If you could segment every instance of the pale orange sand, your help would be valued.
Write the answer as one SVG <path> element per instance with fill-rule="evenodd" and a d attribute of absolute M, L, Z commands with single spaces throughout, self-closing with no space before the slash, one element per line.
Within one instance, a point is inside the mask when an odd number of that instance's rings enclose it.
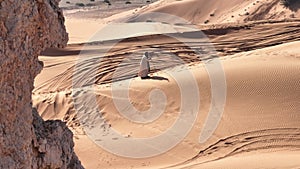
<path fill-rule="evenodd" d="M 65 49 L 47 49 L 40 58 L 44 63 L 44 69 L 35 80 L 35 89 L 33 93 L 33 104 L 38 110 L 44 119 L 64 119 L 74 132 L 75 150 L 83 164 L 87 169 L 110 168 L 126 169 L 131 168 L 190 168 L 194 169 L 255 168 L 300 168 L 300 146 L 300 101 L 300 53 L 299 44 L 300 30 L 298 21 L 273 23 L 254 22 L 250 24 L 219 25 L 219 30 L 207 26 L 204 31 L 216 49 L 222 63 L 226 77 L 226 87 L 227 91 L 225 107 L 220 123 L 211 137 L 205 143 L 199 144 L 199 137 L 202 130 L 212 102 L 211 86 L 208 74 L 203 62 L 196 59 L 198 55 L 192 52 L 192 49 L 173 39 L 162 35 L 152 35 L 156 32 L 171 33 L 175 35 L 186 35 L 187 40 L 192 40 L 188 32 L 190 28 L 181 27 L 156 23 L 148 23 L 138 27 L 147 31 L 143 34 L 132 35 L 131 28 L 138 25 L 132 23 L 114 24 L 113 31 L 123 29 L 116 34 L 95 38 L 96 42 L 89 44 L 84 44 L 107 22 L 102 20 L 82 20 L 67 18 L 67 28 L 70 34 L 69 46 Z M 109 133 L 111 127 L 129 138 L 154 136 L 163 132 L 175 122 L 180 112 L 181 98 L 178 83 L 168 72 L 181 73 L 186 65 L 198 84 L 200 96 L 200 105 L 195 123 L 186 137 L 177 146 L 162 154 L 151 158 L 137 159 L 121 157 L 105 151 L 93 142 L 83 131 L 84 124 L 74 108 L 74 101 L 89 91 L 89 87 L 93 87 L 97 105 L 100 112 L 93 107 L 82 107 L 91 117 L 87 123 L 92 123 L 99 126 L 103 124 L 102 129 Z M 144 124 L 133 123 L 122 116 L 114 104 L 113 99 L 122 100 L 122 97 L 112 98 L 112 76 L 123 59 L 131 61 L 115 76 L 125 80 L 117 82 L 119 86 L 113 90 L 123 91 L 126 80 L 132 79 L 129 89 L 130 102 L 137 110 L 144 111 L 150 108 L 149 94 L 155 89 L 161 89 L 167 98 L 166 108 L 161 116 L 152 123 Z M 194 21 L 194 16 L 201 22 L 209 16 L 194 15 L 196 10 L 195 0 L 170 3 L 160 1 L 140 9 L 139 12 L 162 11 L 175 12 L 190 21 Z M 150 65 L 154 68 L 150 75 L 158 78 L 142 80 L 136 76 L 141 55 L 146 50 L 157 48 L 167 51 L 172 51 L 185 61 L 185 65 L 180 64 L 170 57 L 164 57 L 157 52 Z M 203 13 L 209 14 L 214 13 L 217 19 L 211 20 L 217 23 L 225 21 L 229 12 L 233 10 L 238 14 L 236 8 L 243 9 L 254 2 L 235 0 L 224 3 L 213 1 L 203 7 Z M 74 81 L 88 82 L 92 79 L 82 78 L 87 68 L 95 75 L 97 81 L 89 86 L 74 89 Z M 111 49 L 99 64 L 99 52 L 108 48 L 113 42 L 106 40 L 129 38 L 119 43 Z M 81 66 L 76 65 L 77 58 L 82 50 L 81 57 L 85 58 Z M 179 5 L 190 10 L 186 13 L 182 10 L 177 10 Z M 194 43 L 193 47 L 198 47 L 202 43 Z M 118 143 L 118 140 L 112 139 L 111 143 Z M 131 14 L 127 13 L 126 19 L 130 18 Z M 159 100 L 154 100 L 154 104 L 159 104 Z M 229 21 L 239 22 L 235 18 Z M 74 77 L 74 69 L 78 75 Z M 209 61 L 209 57 L 202 60 Z M 87 98 L 87 102 L 94 101 Z M 210 76 L 219 76 L 217 73 Z M 184 75 L 178 78 L 185 79 Z M 109 19 L 119 18 L 114 16 Z M 204 3 L 199 0 L 199 4 Z"/>

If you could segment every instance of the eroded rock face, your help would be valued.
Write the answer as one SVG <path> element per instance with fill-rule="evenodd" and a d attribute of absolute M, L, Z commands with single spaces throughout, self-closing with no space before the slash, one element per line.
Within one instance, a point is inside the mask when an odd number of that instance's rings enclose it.
<path fill-rule="evenodd" d="M 59 121 L 50 121 L 44 122 L 32 108 L 31 101 L 31 93 L 35 76 L 39 73 L 42 68 L 42 64 L 38 60 L 39 53 L 48 47 L 62 47 L 66 45 L 68 38 L 64 24 L 64 19 L 61 11 L 58 7 L 58 0 L 0 0 L 0 90 L 0 168 L 10 168 L 14 169 L 19 168 L 81 168 L 81 165 L 73 151 L 72 133 L 67 128 L 65 124 Z"/>
<path fill-rule="evenodd" d="M 72 139 L 73 135 L 71 131 L 69 130 L 64 122 L 57 120 L 49 120 L 45 122 L 39 115 L 37 111 L 34 108 L 33 113 L 33 127 L 39 130 L 35 130 L 35 136 L 37 136 L 33 138 L 33 159 L 31 168 L 38 168 L 36 169 L 44 168 L 66 168 L 75 169 L 82 168 L 80 162 L 75 154 L 74 155 L 73 148 L 74 144 Z"/>

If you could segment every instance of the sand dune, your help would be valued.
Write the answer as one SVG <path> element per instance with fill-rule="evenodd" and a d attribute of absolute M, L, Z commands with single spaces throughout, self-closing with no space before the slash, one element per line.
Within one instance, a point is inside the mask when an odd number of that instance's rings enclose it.
<path fill-rule="evenodd" d="M 205 24 L 212 23 L 210 24 L 235 22 L 240 23 L 247 21 L 252 21 L 272 19 L 281 19 L 298 18 L 300 14 L 295 4 L 289 8 L 285 7 L 281 4 L 280 0 L 268 1 L 270 0 L 250 0 L 246 1 L 242 0 L 220 1 L 191 0 L 180 1 L 174 0 L 166 0 L 158 2 L 160 4 L 153 4 L 138 12 L 129 17 L 129 21 L 134 21 L 145 20 L 145 17 L 148 17 L 146 13 L 153 12 L 166 13 L 177 16 L 181 17 L 194 24 Z M 172 19 L 164 18 L 169 23 L 175 22 Z"/>
<path fill-rule="evenodd" d="M 74 132 L 76 153 L 86 168 L 149 168 L 153 169 L 162 168 L 211 168 L 215 169 L 234 168 L 300 168 L 300 128 L 299 124 L 300 68 L 299 55 L 300 23 L 298 19 L 282 20 L 299 16 L 299 12 L 284 8 L 278 0 L 246 1 L 239 0 L 227 1 L 209 1 L 199 0 L 171 1 L 163 0 L 140 8 L 133 13 L 129 11 L 101 20 L 83 20 L 68 18 L 67 25 L 71 41 L 66 49 L 46 49 L 39 58 L 44 64 L 44 69 L 35 80 L 35 88 L 33 92 L 33 104 L 44 119 L 63 119 Z M 178 78 L 189 87 L 187 72 L 191 73 L 197 83 L 200 100 L 200 105 L 197 109 L 198 114 L 191 129 L 180 143 L 168 151 L 150 158 L 125 158 L 106 151 L 96 144 L 120 144 L 124 139 L 137 138 L 148 138 L 161 134 L 174 124 L 181 113 L 182 94 Z M 216 103 L 211 91 L 214 85 L 210 78 L 221 79 L 220 74 L 208 71 L 206 65 L 213 64 L 217 57 L 221 62 L 226 76 L 226 102 L 220 122 L 210 138 L 205 143 L 198 143 L 210 110 Z M 153 117 L 152 121 L 147 123 L 136 123 L 121 114 L 116 102 L 125 100 L 124 96 L 117 94 L 128 91 L 132 107 L 126 106 L 121 109 L 133 110 L 132 108 L 145 113 L 132 113 L 130 118 L 148 117 L 147 110 L 152 109 L 156 112 L 163 109 L 163 114 Z M 191 22 L 198 24 L 196 28 L 181 24 L 174 25 L 165 23 L 145 22 L 148 18 L 144 18 L 148 12 L 165 12 L 179 16 Z M 142 80 L 137 75 L 140 58 L 145 51 L 154 52 L 151 64 L 151 78 Z M 93 36 L 98 30 L 106 26 L 107 21 L 144 21 L 140 23 L 116 23 L 100 36 Z M 160 97 L 151 100 L 151 92 L 158 89 L 164 93 L 166 102 Z M 89 133 L 96 125 L 98 133 L 93 136 Z M 114 130 L 119 131 L 123 137 L 113 137 Z M 89 27 L 81 27 L 82 23 L 89 24 Z M 202 25 L 207 20 L 212 24 Z M 158 19 L 168 21 L 169 17 Z M 191 116 L 188 110 L 184 116 Z"/>
<path fill-rule="evenodd" d="M 64 119 L 75 131 L 77 153 L 87 168 L 96 168 L 100 166 L 107 168 L 118 168 L 143 167 L 171 166 L 176 164 L 177 168 L 192 166 L 196 167 L 207 166 L 214 168 L 215 161 L 226 159 L 226 164 L 234 166 L 236 158 L 243 158 L 249 163 L 257 158 L 253 157 L 253 153 L 271 153 L 270 158 L 266 162 L 280 157 L 282 152 L 292 153 L 292 159 L 298 158 L 300 133 L 299 127 L 298 102 L 299 92 L 298 87 L 300 82 L 298 74 L 300 66 L 297 47 L 300 43 L 296 42 L 269 48 L 240 53 L 222 58 L 225 69 L 228 93 L 225 111 L 220 124 L 213 137 L 203 145 L 198 144 L 198 136 L 210 105 L 210 84 L 205 69 L 200 63 L 191 65 L 191 70 L 196 76 L 200 87 L 201 99 L 205 100 L 201 105 L 199 117 L 192 131 L 182 143 L 170 151 L 158 157 L 147 159 L 147 163 L 143 160 L 129 160 L 107 153 L 90 141 L 81 133 L 85 133 L 80 129 L 84 124 L 79 124 L 74 107 L 71 95 L 80 95 L 85 89 L 77 91 L 71 89 L 67 79 L 55 77 L 50 79 L 52 85 L 35 89 L 33 96 L 35 100 L 34 104 L 45 119 Z M 170 126 L 175 119 L 179 109 L 179 102 L 172 86 L 177 87 L 176 83 L 165 71 L 153 73 L 153 76 L 163 77 L 169 80 L 150 80 L 142 81 L 136 78 L 132 81 L 130 93 L 133 105 L 142 111 L 150 107 L 146 97 L 142 102 L 140 94 L 147 94 L 158 86 L 164 91 L 168 98 L 167 108 L 162 117 L 154 124 L 140 126 L 123 120 L 113 104 L 110 89 L 110 75 L 100 75 L 104 72 L 113 72 L 114 68 L 110 67 L 99 67 L 99 85 L 97 92 L 98 104 L 102 111 L 98 113 L 95 109 L 87 110 L 88 115 L 92 117 L 100 115 L 102 120 L 91 122 L 101 124 L 109 131 L 107 125 L 112 126 L 126 135 L 145 137 L 157 134 Z M 68 71 L 62 71 L 73 64 L 67 59 L 73 56 L 50 56 L 49 60 L 56 59 L 56 65 L 46 62 L 46 69 L 42 72 L 41 77 L 49 70 L 62 70 L 61 75 L 66 75 Z M 131 62 L 132 66 L 131 70 L 125 78 L 134 78 L 136 70 L 134 65 L 139 63 L 136 58 L 136 62 Z M 93 57 L 85 63 L 84 67 L 88 66 L 89 62 L 94 64 L 97 59 Z M 172 67 L 177 63 L 164 57 L 163 62 L 175 63 Z M 180 53 L 190 59 L 187 51 Z M 114 60 L 118 62 L 119 55 L 115 55 Z M 87 153 L 93 154 L 92 162 Z M 49 56 L 40 58 L 48 60 Z M 293 162 L 295 167 L 300 163 Z M 181 70 L 180 66 L 174 70 Z M 65 58 L 60 62 L 61 57 Z M 156 61 L 160 65 L 161 61 Z M 140 93 L 141 89 L 145 92 Z"/>
<path fill-rule="evenodd" d="M 71 87 L 74 64 L 74 60 L 78 54 L 88 57 L 81 67 L 90 67 L 94 64 L 99 64 L 99 69 L 96 75 L 96 83 L 102 84 L 111 82 L 112 74 L 118 65 L 126 58 L 130 60 L 130 65 L 126 67 L 128 71 L 117 77 L 121 79 L 136 77 L 137 67 L 139 63 L 139 57 L 145 49 L 154 51 L 158 48 L 162 51 L 171 51 L 177 55 L 187 63 L 191 63 L 195 61 L 199 58 L 203 60 L 209 59 L 208 54 L 209 51 L 205 52 L 210 45 L 206 42 L 202 42 L 197 39 L 189 38 L 193 36 L 196 32 L 188 32 L 184 33 L 180 33 L 170 34 L 173 36 L 188 38 L 184 40 L 188 40 L 190 45 L 186 46 L 180 42 L 165 35 L 156 35 L 142 36 L 131 38 L 127 38 L 114 47 L 117 51 L 106 54 L 102 60 L 99 60 L 99 56 L 114 42 L 96 42 L 92 44 L 84 46 L 84 44 L 72 45 L 63 50 L 57 50 L 53 49 L 44 52 L 44 55 L 39 58 L 46 63 L 43 72 L 47 72 L 47 76 L 41 75 L 37 77 L 34 93 L 53 92 L 72 88 Z M 299 22 L 281 22 L 277 23 L 256 23 L 223 28 L 202 30 L 210 40 L 219 55 L 225 55 L 258 49 L 288 42 L 294 41 L 300 39 L 300 31 Z M 152 64 L 155 69 L 159 70 L 181 64 L 174 60 L 170 60 L 169 54 L 160 53 L 161 56 L 155 58 Z M 196 55 L 192 50 L 203 50 L 201 56 Z M 165 41 L 162 44 L 161 40 Z M 112 59 L 114 63 L 112 65 Z"/>
<path fill-rule="evenodd" d="M 196 124 L 191 132 L 185 140 L 173 150 L 156 158 L 148 159 L 150 167 L 160 166 L 175 165 L 179 162 L 183 164 L 176 167 L 195 166 L 201 167 L 202 162 L 205 166 L 213 166 L 216 160 L 231 157 L 225 164 L 235 165 L 236 158 L 242 158 L 248 162 L 256 159 L 253 154 L 261 152 L 271 155 L 267 162 L 285 155 L 290 153 L 294 159 L 299 157 L 300 141 L 299 116 L 297 112 L 299 108 L 298 103 L 299 91 L 298 87 L 300 83 L 298 74 L 300 66 L 298 52 L 295 48 L 300 44 L 296 42 L 275 47 L 237 54 L 223 58 L 223 62 L 227 79 L 227 100 L 224 114 L 218 128 L 211 139 L 203 145 L 199 145 L 198 140 L 200 130 L 207 113 L 210 103 L 209 81 L 205 70 L 201 63 L 190 67 L 196 76 L 200 87 L 201 98 L 204 100 L 200 109 L 200 114 Z M 149 136 L 167 128 L 175 119 L 174 113 L 178 113 L 179 100 L 171 86 L 177 87 L 175 80 L 162 72 L 158 72 L 153 75 L 168 78 L 170 81 L 150 80 L 142 81 L 137 78 L 133 80 L 131 91 L 132 104 L 139 109 L 146 109 L 150 106 L 146 98 L 142 102 L 139 94 L 146 94 L 159 86 L 168 97 L 167 109 L 162 117 L 155 123 L 141 127 L 121 118 L 113 104 L 109 86 L 100 86 L 97 90 L 98 104 L 102 111 L 100 113 L 93 110 L 86 112 L 92 116 L 98 113 L 107 124 L 124 133 L 133 136 Z M 77 153 L 87 168 L 97 168 L 96 166 L 108 168 L 120 167 L 128 168 L 132 165 L 136 167 L 142 167 L 144 160 L 129 160 L 112 155 L 98 148 L 83 135 L 77 134 Z M 72 104 L 71 91 L 63 91 L 46 94 L 38 94 L 33 96 L 46 100 L 35 104 L 45 118 L 56 118 L 68 120 L 70 125 L 75 128 L 79 126 Z M 86 153 L 94 154 L 92 162 Z M 295 166 L 300 165 L 294 161 L 290 162 Z M 81 91 L 76 91 L 75 95 L 79 95 Z M 106 159 L 111 163 L 102 163 Z M 277 164 L 272 165 L 268 163 L 268 166 L 277 166 Z M 87 151 L 80 147 L 87 147 Z M 101 124 L 103 121 L 94 121 Z M 126 167 L 125 162 L 131 165 Z M 140 93 L 141 89 L 146 92 Z M 62 107 L 56 105 L 63 105 Z"/>

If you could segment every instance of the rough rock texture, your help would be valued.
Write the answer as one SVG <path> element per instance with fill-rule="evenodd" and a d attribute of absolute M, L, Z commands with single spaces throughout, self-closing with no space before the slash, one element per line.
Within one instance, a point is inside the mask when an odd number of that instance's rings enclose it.
<path fill-rule="evenodd" d="M 61 11 L 58 7 L 58 0 L 0 0 L 0 90 L 0 168 L 6 169 L 29 168 L 82 168 L 73 150 L 72 134 L 67 128 L 65 124 L 59 121 L 50 121 L 44 122 L 32 108 L 31 101 L 31 93 L 35 76 L 39 73 L 42 68 L 42 64 L 38 60 L 39 53 L 48 47 L 62 47 L 66 45 L 68 38 L 64 25 L 64 19 Z"/>
<path fill-rule="evenodd" d="M 58 120 L 52 121 L 54 120 L 49 120 L 45 122 L 39 115 L 37 111 L 34 108 L 33 113 L 33 127 L 39 130 L 35 130 L 36 137 L 33 138 L 33 155 L 32 168 L 69 168 L 71 169 L 82 168 L 78 159 L 76 155 L 74 154 L 73 149 L 74 144 L 72 139 L 73 135 L 71 131 L 69 130 L 64 122 Z"/>

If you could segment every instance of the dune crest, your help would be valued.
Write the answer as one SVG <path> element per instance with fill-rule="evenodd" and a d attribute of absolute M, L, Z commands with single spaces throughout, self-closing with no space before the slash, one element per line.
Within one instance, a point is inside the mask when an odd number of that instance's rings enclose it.
<path fill-rule="evenodd" d="M 250 0 L 246 1 L 242 0 L 220 1 L 214 0 L 210 1 L 202 0 L 162 0 L 157 2 L 138 10 L 138 11 L 133 13 L 125 12 L 117 17 L 113 16 L 106 20 L 127 21 L 131 22 L 136 21 L 145 20 L 145 17 L 147 17 L 147 13 L 152 12 L 165 13 L 181 17 L 190 22 L 194 24 L 209 24 L 232 23 L 241 23 L 249 21 L 268 20 L 275 20 L 292 19 L 299 18 L 300 16 L 299 4 L 294 3 L 289 6 L 284 6 L 281 0 Z M 163 18 L 169 23 L 173 23 L 172 18 Z"/>

